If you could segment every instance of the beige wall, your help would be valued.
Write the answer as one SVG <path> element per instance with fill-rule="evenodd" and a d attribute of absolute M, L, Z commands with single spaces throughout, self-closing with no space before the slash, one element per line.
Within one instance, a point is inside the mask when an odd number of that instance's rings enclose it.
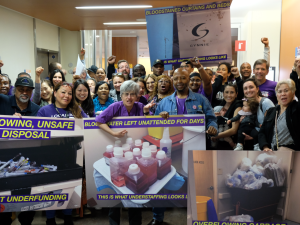
<path fill-rule="evenodd" d="M 36 20 L 36 42 L 37 48 L 47 49 L 48 50 L 59 51 L 58 36 L 58 27 L 56 26 L 37 19 Z"/>
<path fill-rule="evenodd" d="M 19 73 L 25 70 L 29 70 L 34 71 L 35 64 L 34 57 L 33 25 L 33 20 L 32 18 L 13 11 L 0 6 L 0 25 L 1 29 L 0 46 L 0 56 L 4 63 L 4 65 L 2 68 L 2 73 L 5 73 L 9 75 L 11 79 L 14 85 L 18 72 Z M 34 73 L 31 74 L 34 75 Z"/>
<path fill-rule="evenodd" d="M 138 64 L 142 64 L 145 68 L 146 72 L 146 76 L 148 74 L 152 74 L 151 69 L 150 57 L 139 57 L 138 60 Z"/>
<path fill-rule="evenodd" d="M 78 31 L 71 31 L 61 28 L 60 29 L 60 38 L 61 54 L 61 58 L 62 68 L 67 70 L 68 72 L 66 78 L 67 82 L 72 82 L 72 74 L 70 70 L 73 70 L 74 67 L 76 67 L 78 55 L 80 51 L 81 45 L 81 41 L 80 32 Z"/>
<path fill-rule="evenodd" d="M 282 0 L 282 15 L 281 19 L 282 23 L 281 26 L 281 35 L 280 58 L 280 80 L 289 78 L 293 65 L 295 57 L 295 48 L 300 46 L 300 41 L 299 18 L 300 0 Z"/>

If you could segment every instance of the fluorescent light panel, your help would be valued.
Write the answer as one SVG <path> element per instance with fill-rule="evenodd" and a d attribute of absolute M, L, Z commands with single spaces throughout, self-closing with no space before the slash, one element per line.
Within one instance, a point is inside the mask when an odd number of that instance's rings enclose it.
<path fill-rule="evenodd" d="M 105 25 L 145 25 L 148 23 L 144 22 L 111 22 L 107 23 L 102 23 Z"/>
<path fill-rule="evenodd" d="M 74 8 L 78 9 L 124 9 L 141 8 L 150 8 L 153 6 L 149 5 L 126 5 L 122 6 L 89 6 L 77 7 Z"/>

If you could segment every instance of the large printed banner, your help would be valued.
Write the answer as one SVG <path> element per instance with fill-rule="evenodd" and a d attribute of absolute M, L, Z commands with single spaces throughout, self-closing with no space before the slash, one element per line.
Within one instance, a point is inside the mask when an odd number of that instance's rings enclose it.
<path fill-rule="evenodd" d="M 84 119 L 85 153 L 87 195 L 89 207 L 183 207 L 187 207 L 188 158 L 188 150 L 205 150 L 205 115 L 184 115 L 182 116 L 171 116 L 167 121 L 158 116 L 136 117 L 121 117 L 115 118 L 107 124 L 115 132 L 126 130 L 127 134 L 121 138 L 115 137 L 96 126 L 95 119 Z"/>
<path fill-rule="evenodd" d="M 83 120 L 77 119 L 59 119 L 49 118 L 27 117 L 20 118 L 11 116 L 0 116 L 0 212 L 9 212 L 64 209 L 71 208 L 79 208 L 81 204 L 83 153 Z"/>
<path fill-rule="evenodd" d="M 156 59 L 160 59 L 164 61 L 166 70 L 172 69 L 172 64 L 180 64 L 182 60 L 191 58 L 197 56 L 203 65 L 214 65 L 221 61 L 226 61 L 231 63 L 232 59 L 231 34 L 230 11 L 230 1 L 220 1 L 207 4 L 175 6 L 162 8 L 148 9 L 145 10 L 149 46 L 151 63 Z"/>

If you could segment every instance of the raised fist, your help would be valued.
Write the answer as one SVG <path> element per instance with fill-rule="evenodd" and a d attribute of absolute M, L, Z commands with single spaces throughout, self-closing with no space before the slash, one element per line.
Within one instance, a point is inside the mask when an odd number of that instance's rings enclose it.
<path fill-rule="evenodd" d="M 202 67 L 201 66 L 201 62 L 200 64 L 199 60 L 195 60 L 198 58 L 195 57 L 191 59 L 190 60 L 191 64 L 192 62 L 193 67 L 198 68 Z"/>
<path fill-rule="evenodd" d="M 239 71 L 237 67 L 232 67 L 231 70 L 231 72 L 234 76 L 236 78 L 240 76 Z"/>
<path fill-rule="evenodd" d="M 116 56 L 112 56 L 114 55 L 111 56 L 107 59 L 109 64 L 114 64 L 116 60 Z"/>
<path fill-rule="evenodd" d="M 36 70 L 36 75 L 38 76 L 42 75 L 41 74 L 44 70 L 45 69 L 41 67 L 37 67 Z"/>
<path fill-rule="evenodd" d="M 262 39 L 261 37 L 261 42 L 266 46 L 264 47 L 269 47 L 269 42 L 268 38 L 264 37 Z"/>
<path fill-rule="evenodd" d="M 2 60 L 1 59 L 0 62 L 0 69 L 4 64 Z"/>
<path fill-rule="evenodd" d="M 83 60 L 85 55 L 85 49 L 83 47 L 80 52 L 80 59 Z"/>

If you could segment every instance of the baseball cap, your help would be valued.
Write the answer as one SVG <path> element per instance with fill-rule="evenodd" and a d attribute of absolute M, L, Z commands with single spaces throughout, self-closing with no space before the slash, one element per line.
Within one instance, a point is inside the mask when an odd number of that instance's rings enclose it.
<path fill-rule="evenodd" d="M 158 65 L 156 64 L 160 64 L 164 66 L 164 64 L 162 60 L 158 59 L 157 59 L 153 62 L 153 66 Z"/>
<path fill-rule="evenodd" d="M 87 70 L 92 72 L 96 74 L 98 69 L 98 67 L 94 65 L 91 66 L 91 67 L 87 69 Z"/>
<path fill-rule="evenodd" d="M 29 87 L 34 89 L 34 84 L 32 79 L 27 77 L 20 77 L 19 79 L 18 77 L 15 83 L 15 87 L 20 86 L 24 86 Z"/>

